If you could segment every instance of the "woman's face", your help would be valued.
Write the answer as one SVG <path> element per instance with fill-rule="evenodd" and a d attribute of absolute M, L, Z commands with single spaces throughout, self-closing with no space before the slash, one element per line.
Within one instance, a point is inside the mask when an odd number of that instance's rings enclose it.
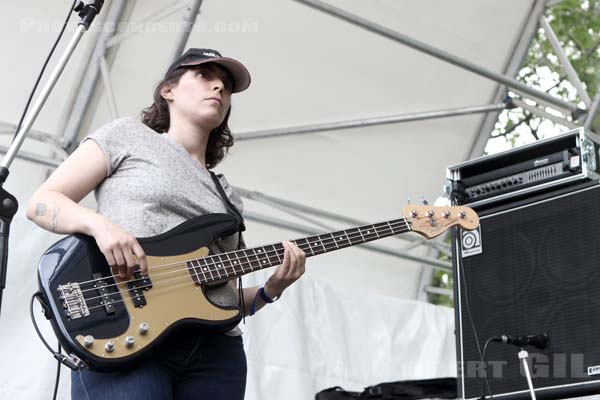
<path fill-rule="evenodd" d="M 200 126 L 207 126 L 213 129 L 220 125 L 224 119 L 230 106 L 232 86 L 228 73 L 221 67 L 213 63 L 209 63 L 188 69 L 181 77 L 179 81 L 175 86 L 171 87 L 165 97 L 173 99 L 170 103 L 173 111 Z"/>

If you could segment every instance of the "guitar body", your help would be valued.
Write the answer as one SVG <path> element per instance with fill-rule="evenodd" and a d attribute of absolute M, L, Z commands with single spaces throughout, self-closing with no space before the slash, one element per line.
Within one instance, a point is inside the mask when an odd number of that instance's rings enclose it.
<path fill-rule="evenodd" d="M 220 307 L 209 301 L 205 294 L 207 287 L 194 278 L 194 269 L 188 265 L 188 261 L 205 257 L 209 254 L 209 245 L 217 238 L 221 238 L 238 233 L 238 220 L 227 214 L 210 214 L 191 219 L 165 233 L 152 237 L 137 239 L 147 255 L 148 279 L 138 276 L 134 280 L 125 281 L 113 276 L 111 270 L 92 237 L 77 234 L 58 241 L 44 253 L 40 261 L 38 271 L 39 281 L 45 304 L 51 316 L 50 320 L 61 345 L 86 363 L 89 368 L 99 371 L 109 371 L 129 366 L 148 354 L 174 330 L 185 325 L 192 325 L 202 329 L 225 331 L 235 326 L 241 318 L 239 307 Z"/>

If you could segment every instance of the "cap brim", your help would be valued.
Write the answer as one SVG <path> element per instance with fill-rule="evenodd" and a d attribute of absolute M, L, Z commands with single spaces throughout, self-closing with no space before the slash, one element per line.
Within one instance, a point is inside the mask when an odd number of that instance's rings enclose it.
<path fill-rule="evenodd" d="M 217 58 L 212 58 L 186 62 L 181 64 L 180 66 L 189 66 L 198 65 L 206 63 L 215 63 L 220 65 L 227 69 L 227 70 L 231 75 L 234 81 L 232 93 L 236 93 L 244 91 L 249 87 L 251 80 L 250 73 L 242 63 L 234 59 L 226 57 L 219 57 Z"/>

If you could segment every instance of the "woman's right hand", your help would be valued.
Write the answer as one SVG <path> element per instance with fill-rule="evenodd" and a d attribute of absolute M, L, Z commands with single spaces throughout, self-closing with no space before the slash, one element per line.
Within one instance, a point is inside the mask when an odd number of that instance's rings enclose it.
<path fill-rule="evenodd" d="M 100 250 L 105 257 L 114 275 L 118 274 L 120 278 L 125 279 L 130 278 L 133 274 L 135 268 L 139 265 L 142 275 L 147 276 L 147 263 L 144 251 L 135 237 L 120 226 L 114 223 L 104 216 L 97 214 L 99 218 L 93 223 L 92 234 Z"/>

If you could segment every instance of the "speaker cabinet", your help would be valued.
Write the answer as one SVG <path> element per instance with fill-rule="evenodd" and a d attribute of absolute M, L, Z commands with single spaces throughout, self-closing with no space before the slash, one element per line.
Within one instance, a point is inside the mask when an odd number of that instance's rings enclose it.
<path fill-rule="evenodd" d="M 469 400 L 482 396 L 483 372 L 487 374 L 493 397 L 499 399 L 530 399 L 526 379 L 518 356 L 519 348 L 512 345 L 492 342 L 487 348 L 486 363 L 481 364 L 481 352 L 488 338 L 504 334 L 514 336 L 547 333 L 551 342 L 550 347 L 541 351 L 527 345 L 533 383 L 538 399 L 566 398 L 600 393 L 600 186 L 592 181 L 498 207 L 478 210 L 481 222 L 479 231 L 466 232 L 456 229 L 453 233 L 453 258 L 455 278 L 455 302 L 459 396 Z"/>

